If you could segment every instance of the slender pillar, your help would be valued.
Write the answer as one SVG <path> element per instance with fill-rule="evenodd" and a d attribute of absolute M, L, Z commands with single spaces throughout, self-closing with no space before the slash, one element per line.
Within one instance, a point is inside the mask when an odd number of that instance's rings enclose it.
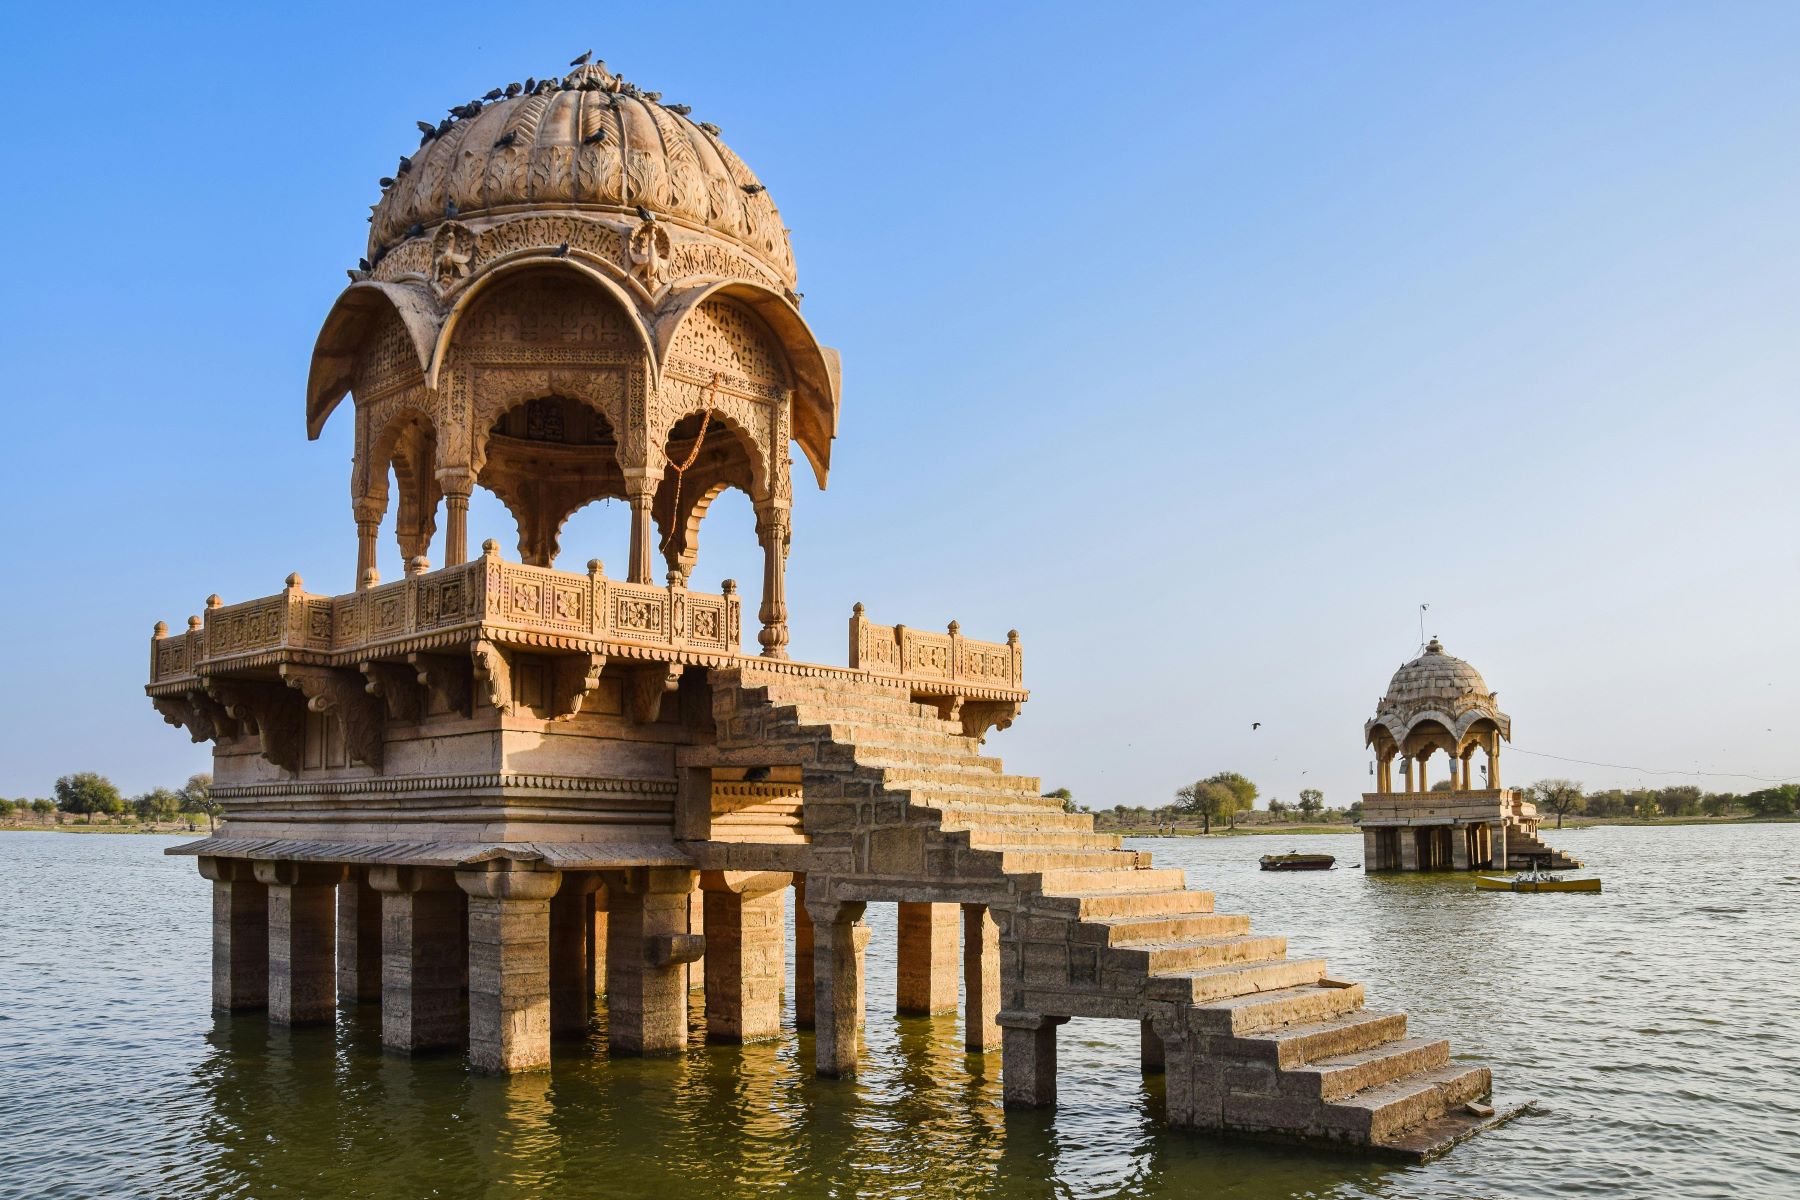
<path fill-rule="evenodd" d="M 588 896 L 587 947 L 587 970 L 590 995 L 597 999 L 605 996 L 608 926 L 609 891 L 602 883 Z"/>
<path fill-rule="evenodd" d="M 687 1045 L 687 1009 L 686 964 L 701 956 L 704 940 L 688 932 L 690 894 L 695 873 L 684 869 L 646 868 L 626 872 L 619 887 L 609 882 L 607 984 L 609 1047 L 612 1053 L 637 1055 L 671 1051 Z"/>
<path fill-rule="evenodd" d="M 1165 1047 L 1162 1039 L 1151 1020 L 1145 1019 L 1140 1022 L 1140 1062 L 1142 1073 L 1146 1075 L 1162 1073 L 1165 1069 Z"/>
<path fill-rule="evenodd" d="M 1004 1104 L 1008 1107 L 1041 1107 L 1055 1104 L 1056 1096 L 1056 1027 L 1066 1022 L 1068 1017 L 1004 1010 L 996 1018 L 1003 1031 L 1002 1070 Z"/>
<path fill-rule="evenodd" d="M 267 1002 L 268 970 L 267 888 L 255 879 L 252 866 L 248 861 L 205 856 L 198 859 L 200 874 L 213 882 L 213 926 L 212 981 L 213 1007 L 222 1012 L 263 1009 Z"/>
<path fill-rule="evenodd" d="M 1402 760 L 1404 791 L 1410 793 L 1415 790 L 1413 784 L 1414 779 L 1413 760 L 1409 755 Z"/>
<path fill-rule="evenodd" d="M 655 538 L 652 509 L 655 492 L 660 479 L 660 471 L 652 475 L 650 468 L 626 468 L 626 491 L 631 514 L 628 581 L 635 583 L 654 583 Z"/>
<path fill-rule="evenodd" d="M 471 1068 L 494 1073 L 510 1073 L 547 1068 L 550 1056 L 550 904 L 561 883 L 561 872 L 533 870 L 510 860 L 494 860 L 477 869 L 458 870 L 456 881 L 468 898 L 469 948 L 468 1056 Z"/>
<path fill-rule="evenodd" d="M 897 988 L 896 1012 L 903 1014 L 932 1014 L 956 1010 L 958 997 L 957 985 L 959 918 L 958 905 L 947 903 L 903 903 L 898 904 Z"/>
<path fill-rule="evenodd" d="M 796 874 L 794 883 L 795 901 L 794 919 L 795 999 L 796 1028 L 814 1029 L 815 1021 L 814 991 L 815 981 L 814 929 L 810 913 L 806 907 L 806 876 Z"/>
<path fill-rule="evenodd" d="M 985 1053 L 1000 1048 L 1002 1037 L 996 1018 L 1000 1008 L 1000 959 L 998 926 L 987 906 L 970 904 L 961 906 L 963 926 L 963 970 L 965 1001 L 965 1047 L 971 1053 Z"/>
<path fill-rule="evenodd" d="M 344 1005 L 378 1002 L 381 995 L 381 897 L 370 885 L 366 867 L 352 867 L 337 888 L 337 1001 Z"/>
<path fill-rule="evenodd" d="M 1496 734 L 1492 736 L 1488 752 L 1489 769 L 1488 774 L 1488 788 L 1497 790 L 1502 787 L 1500 768 L 1500 749 L 1499 736 Z"/>
<path fill-rule="evenodd" d="M 590 872 L 564 873 L 561 885 L 550 902 L 548 956 L 551 1036 L 559 1038 L 585 1038 L 589 1027 L 594 989 L 590 958 L 593 935 L 593 896 L 599 886 L 599 876 Z"/>
<path fill-rule="evenodd" d="M 473 484 L 471 473 L 461 468 L 444 468 L 437 471 L 437 479 L 446 505 L 445 566 L 454 566 L 468 561 L 467 515 Z"/>
<path fill-rule="evenodd" d="M 377 561 L 377 542 L 379 531 L 379 515 L 370 520 L 359 514 L 356 523 L 358 542 L 357 563 L 355 577 L 357 590 L 368 586 L 364 581 L 370 578 L 369 572 L 375 570 Z"/>
<path fill-rule="evenodd" d="M 742 1043 L 776 1037 L 780 1034 L 781 990 L 785 974 L 785 903 L 790 874 L 708 871 L 701 876 L 705 944 L 704 975 L 708 1042 Z"/>
<path fill-rule="evenodd" d="M 1416 764 L 1416 790 L 1422 793 L 1429 791 L 1429 787 L 1427 773 L 1428 755 L 1422 754 L 1417 757 Z"/>
<path fill-rule="evenodd" d="M 382 896 L 382 1040 L 384 1047 L 406 1052 L 462 1045 L 466 1026 L 463 993 L 468 957 L 466 902 L 450 871 L 375 865 L 369 872 L 370 885 Z"/>
<path fill-rule="evenodd" d="M 863 954 L 870 932 L 862 922 L 864 903 L 840 903 L 809 896 L 807 901 L 815 932 L 814 982 L 816 1071 L 822 1077 L 840 1077 L 856 1073 L 858 1037 L 863 997 Z"/>
<path fill-rule="evenodd" d="M 257 880 L 267 887 L 268 949 L 268 1016 L 272 1023 L 291 1025 L 319 1024 L 331 1021 L 335 1014 L 335 889 L 344 876 L 343 865 L 284 861 L 256 861 L 254 868 Z"/>
<path fill-rule="evenodd" d="M 772 508 L 758 514 L 757 533 L 765 554 L 763 587 L 759 618 L 763 626 L 758 635 L 762 656 L 780 659 L 788 657 L 785 647 L 789 640 L 784 578 L 790 531 L 790 515 L 786 508 Z"/>
<path fill-rule="evenodd" d="M 703 934 L 705 926 L 705 907 L 704 896 L 700 888 L 696 887 L 689 895 L 689 905 L 687 933 Z M 686 986 L 689 991 L 700 990 L 706 986 L 705 959 L 703 955 L 687 964 Z"/>

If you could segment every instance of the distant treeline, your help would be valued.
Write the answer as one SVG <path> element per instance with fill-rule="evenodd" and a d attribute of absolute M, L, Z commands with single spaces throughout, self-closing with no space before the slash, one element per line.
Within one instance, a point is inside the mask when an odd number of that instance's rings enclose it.
<path fill-rule="evenodd" d="M 0 799 L 0 820 L 21 821 L 34 819 L 42 823 L 61 823 L 66 816 L 80 816 L 90 823 L 98 816 L 109 818 L 131 817 L 146 823 L 178 820 L 182 815 L 207 816 L 209 827 L 218 810 L 212 798 L 212 777 L 208 774 L 193 774 L 181 788 L 158 787 L 127 799 L 107 777 L 93 772 L 80 772 L 58 778 L 51 797 L 38 798 Z"/>

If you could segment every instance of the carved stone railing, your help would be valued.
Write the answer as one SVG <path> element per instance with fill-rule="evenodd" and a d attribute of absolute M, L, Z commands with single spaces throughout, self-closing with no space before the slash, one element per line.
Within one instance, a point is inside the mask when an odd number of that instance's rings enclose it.
<path fill-rule="evenodd" d="M 351 663 L 377 652 L 490 638 L 553 649 L 603 646 L 653 658 L 738 655 L 741 635 L 741 600 L 729 580 L 722 595 L 607 579 L 596 560 L 585 575 L 505 562 L 491 540 L 476 560 L 338 597 L 307 594 L 298 575 L 290 576 L 282 593 L 230 606 L 210 597 L 204 618 L 191 618 L 186 634 L 170 636 L 160 623 L 152 643 L 151 686 L 184 681 L 211 670 L 287 662 Z"/>
<path fill-rule="evenodd" d="M 936 704 L 944 718 L 960 720 L 969 736 L 981 737 L 988 728 L 1008 728 L 1028 694 L 1022 686 L 1022 654 L 1017 631 L 1010 631 L 1006 643 L 983 642 L 961 636 L 959 624 L 951 621 L 945 634 L 932 633 L 901 625 L 882 625 L 868 621 L 862 604 L 856 604 L 849 622 L 849 663 L 852 670 L 904 684 L 915 699 Z"/>

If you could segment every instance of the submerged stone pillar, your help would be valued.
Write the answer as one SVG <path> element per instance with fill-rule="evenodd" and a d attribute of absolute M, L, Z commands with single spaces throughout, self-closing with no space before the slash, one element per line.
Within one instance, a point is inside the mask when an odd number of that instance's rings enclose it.
<path fill-rule="evenodd" d="M 382 1044 L 391 1050 L 408 1051 L 460 1046 L 465 1036 L 464 989 L 468 951 L 465 897 L 449 871 L 399 866 L 374 866 L 369 871 L 370 886 L 382 896 Z"/>
<path fill-rule="evenodd" d="M 1382 860 L 1380 832 L 1372 827 L 1366 827 L 1362 830 L 1364 847 L 1363 855 L 1365 872 L 1384 869 L 1386 864 Z"/>
<path fill-rule="evenodd" d="M 591 872 L 565 873 L 560 886 L 550 902 L 548 958 L 551 1036 L 577 1038 L 586 1036 L 591 1017 L 595 983 L 590 961 L 594 933 L 593 896 L 599 885 L 598 876 Z"/>
<path fill-rule="evenodd" d="M 324 1023 L 334 1019 L 336 1003 L 335 972 L 335 890 L 344 877 L 343 865 L 285 861 L 260 861 L 255 864 L 255 877 L 267 887 L 268 945 L 268 1018 L 277 1024 L 300 1025 Z"/>
<path fill-rule="evenodd" d="M 1422 830 L 1409 826 L 1403 826 L 1398 829 L 1399 855 L 1399 869 L 1409 871 L 1416 871 L 1421 869 L 1419 850 L 1419 836 Z"/>
<path fill-rule="evenodd" d="M 608 927 L 608 890 L 596 875 L 597 886 L 587 899 L 586 939 L 587 943 L 587 972 L 590 995 L 597 1000 L 605 995 Z"/>
<path fill-rule="evenodd" d="M 998 926 L 986 905 L 961 905 L 963 926 L 962 944 L 965 1000 L 965 1048 L 972 1053 L 984 1053 L 1000 1048 L 1002 1037 L 996 1018 L 1000 1010 L 1001 974 Z"/>
<path fill-rule="evenodd" d="M 956 904 L 903 902 L 898 905 L 897 981 L 896 1012 L 903 1014 L 932 1014 L 954 1010 L 957 1006 L 958 908 Z"/>
<path fill-rule="evenodd" d="M 1140 1064 L 1143 1075 L 1164 1073 L 1166 1063 L 1164 1042 L 1151 1020 L 1145 1019 L 1140 1022 Z"/>
<path fill-rule="evenodd" d="M 345 1005 L 378 1002 L 381 996 L 381 896 L 369 885 L 367 868 L 350 867 L 346 877 L 337 887 L 337 1001 Z"/>
<path fill-rule="evenodd" d="M 469 947 L 469 1006 L 468 1051 L 470 1067 L 481 1071 L 508 1073 L 546 1068 L 550 1058 L 550 983 L 549 958 L 550 902 L 562 883 L 560 871 L 536 870 L 511 860 L 494 860 L 480 868 L 457 871 L 457 883 L 468 897 Z"/>
<path fill-rule="evenodd" d="M 1450 840 L 1450 865 L 1454 870 L 1465 871 L 1471 867 L 1470 843 L 1471 827 L 1460 825 L 1449 826 Z"/>
<path fill-rule="evenodd" d="M 266 1006 L 268 981 L 268 943 L 267 888 L 255 879 L 251 862 L 240 860 L 203 856 L 198 861 L 200 873 L 213 884 L 212 1007 L 226 1012 L 259 1009 Z"/>
<path fill-rule="evenodd" d="M 1192 1129 L 1219 1129 L 1224 1123 L 1224 1073 L 1231 1068 L 1231 1060 L 1217 1054 L 1208 1052 L 1212 1039 L 1188 1028 L 1182 1019 L 1159 1019 L 1153 1023 L 1153 1031 L 1163 1046 L 1166 1078 L 1166 1115 L 1170 1127 Z"/>
<path fill-rule="evenodd" d="M 814 1018 L 817 1075 L 835 1078 L 856 1073 L 859 1029 L 863 1004 L 863 955 L 870 932 L 862 922 L 865 906 L 862 902 L 841 903 L 810 897 L 807 902 L 814 929 Z"/>
<path fill-rule="evenodd" d="M 1070 1017 L 1011 1011 L 998 1014 L 997 1022 L 1003 1030 L 1002 1073 L 1004 1104 L 1008 1107 L 1040 1107 L 1054 1104 L 1056 1097 L 1056 1027 L 1068 1021 Z"/>
<path fill-rule="evenodd" d="M 814 991 L 815 985 L 814 929 L 810 913 L 806 907 L 806 877 L 802 874 L 795 876 L 794 890 L 795 894 L 794 923 L 795 994 L 794 999 L 797 1029 L 814 1029 L 815 1021 Z"/>
<path fill-rule="evenodd" d="M 1492 828 L 1490 856 L 1494 869 L 1505 870 L 1509 868 L 1508 847 L 1508 824 L 1503 820 L 1496 823 Z"/>
<path fill-rule="evenodd" d="M 708 871 L 701 876 L 705 947 L 704 968 L 707 1041 L 738 1043 L 774 1038 L 780 1034 L 781 990 L 785 974 L 785 903 L 790 874 Z"/>
<path fill-rule="evenodd" d="M 641 868 L 624 873 L 620 886 L 609 885 L 608 941 L 606 966 L 610 1050 L 616 1054 L 645 1054 L 672 1051 L 685 1046 L 687 1038 L 686 964 L 701 956 L 704 940 L 688 932 L 690 895 L 695 873 L 687 869 Z"/>

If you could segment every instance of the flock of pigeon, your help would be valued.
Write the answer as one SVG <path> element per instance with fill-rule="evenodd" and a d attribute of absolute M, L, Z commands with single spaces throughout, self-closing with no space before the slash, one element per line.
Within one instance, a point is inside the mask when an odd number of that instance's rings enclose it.
<path fill-rule="evenodd" d="M 610 90 L 657 104 L 684 118 L 693 110 L 686 104 L 661 104 L 661 93 L 642 89 L 621 79 L 611 90 L 594 74 L 572 74 L 561 79 L 528 79 L 492 89 L 483 96 L 450 108 L 446 117 L 440 122 L 417 121 L 421 148 L 450 131 L 457 121 L 473 118 L 481 112 L 486 104 L 525 95 L 541 95 L 566 90 Z M 413 167 L 412 156 L 401 156 L 394 175 L 383 177 L 378 181 L 384 195 Z M 367 273 L 386 256 L 390 248 L 384 244 L 377 248 L 372 258 L 359 259 L 358 272 Z M 604 142 L 607 129 L 603 126 L 582 139 L 585 146 Z M 494 148 L 501 149 L 514 143 L 517 132 L 508 130 L 495 141 Z M 569 67 L 580 69 L 592 61 L 592 49 L 571 60 Z M 697 127 L 715 138 L 720 135 L 720 127 L 708 122 L 696 122 Z M 415 223 L 406 230 L 403 241 L 424 234 L 423 223 Z M 746 194 L 753 195 L 766 190 L 761 183 L 739 185 Z M 446 200 L 445 219 L 453 219 L 459 215 L 454 200 Z M 654 214 L 639 205 L 638 214 L 643 220 L 655 220 Z M 596 64 L 604 69 L 604 61 Z"/>

